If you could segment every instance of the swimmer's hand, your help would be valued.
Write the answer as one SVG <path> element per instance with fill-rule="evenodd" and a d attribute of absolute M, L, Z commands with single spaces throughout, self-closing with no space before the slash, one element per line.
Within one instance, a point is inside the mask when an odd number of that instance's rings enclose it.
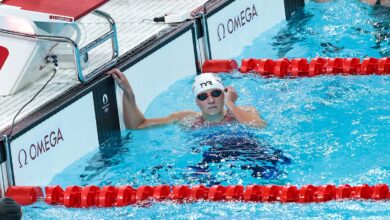
<path fill-rule="evenodd" d="M 129 94 L 133 94 L 133 91 L 128 80 L 124 74 L 119 69 L 115 68 L 110 70 L 105 74 L 112 76 L 118 84 L 119 86 L 124 92 L 125 93 L 131 95 Z"/>
<path fill-rule="evenodd" d="M 235 89 L 231 86 L 227 86 L 225 89 L 225 103 L 229 103 L 230 102 L 234 104 L 238 97 L 238 95 Z"/>

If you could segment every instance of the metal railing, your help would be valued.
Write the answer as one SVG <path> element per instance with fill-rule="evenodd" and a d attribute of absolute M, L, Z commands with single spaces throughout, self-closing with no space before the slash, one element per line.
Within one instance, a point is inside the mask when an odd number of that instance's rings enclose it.
<path fill-rule="evenodd" d="M 22 37 L 42 40 L 47 41 L 52 41 L 62 43 L 66 43 L 70 45 L 72 49 L 73 53 L 73 58 L 76 69 L 78 76 L 79 81 L 82 83 L 86 83 L 97 77 L 101 73 L 111 67 L 117 62 L 118 54 L 118 44 L 116 28 L 115 21 L 106 13 L 98 10 L 94 10 L 93 14 L 105 18 L 108 22 L 110 26 L 110 31 L 101 36 L 80 49 L 76 42 L 71 39 L 67 37 L 59 36 L 43 35 L 39 35 L 27 34 L 8 30 L 0 29 L 0 33 L 10 35 Z M 103 43 L 111 38 L 112 50 L 112 58 L 107 62 L 101 65 L 84 76 L 83 72 L 80 59 L 85 56 L 86 56 L 89 51 L 95 48 Z"/>

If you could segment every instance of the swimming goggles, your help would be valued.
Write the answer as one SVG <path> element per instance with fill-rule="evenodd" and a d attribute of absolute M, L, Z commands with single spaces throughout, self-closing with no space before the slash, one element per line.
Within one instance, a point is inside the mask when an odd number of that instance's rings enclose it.
<path fill-rule="evenodd" d="M 209 94 L 205 93 L 201 93 L 197 95 L 197 99 L 201 101 L 202 101 L 206 100 L 209 96 Z M 218 89 L 219 90 L 215 90 L 211 91 L 210 95 L 213 97 L 217 98 L 218 97 L 222 94 L 222 91 Z"/>

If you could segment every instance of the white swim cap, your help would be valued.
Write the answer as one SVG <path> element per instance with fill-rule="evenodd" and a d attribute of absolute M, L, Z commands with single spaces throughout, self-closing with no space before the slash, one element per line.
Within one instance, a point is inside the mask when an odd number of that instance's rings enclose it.
<path fill-rule="evenodd" d="M 213 89 L 219 89 L 223 91 L 225 88 L 220 78 L 214 74 L 212 73 L 204 73 L 195 77 L 193 87 L 193 93 L 196 97 L 199 93 L 206 91 L 204 90 Z"/>

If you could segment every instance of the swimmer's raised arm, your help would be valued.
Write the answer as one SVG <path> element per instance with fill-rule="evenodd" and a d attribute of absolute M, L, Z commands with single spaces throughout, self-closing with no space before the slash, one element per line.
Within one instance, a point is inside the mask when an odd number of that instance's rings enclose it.
<path fill-rule="evenodd" d="M 225 104 L 229 111 L 235 118 L 238 122 L 252 126 L 257 127 L 264 127 L 268 124 L 259 116 L 259 112 L 253 107 L 240 107 L 235 105 L 235 101 L 237 100 L 238 96 L 235 90 L 232 86 L 227 86 L 226 88 L 227 90 L 225 94 Z"/>
<path fill-rule="evenodd" d="M 115 80 L 123 91 L 123 113 L 124 121 L 126 128 L 131 129 L 141 129 L 149 127 L 167 124 L 177 121 L 183 120 L 185 117 L 196 114 L 195 112 L 191 111 L 182 111 L 174 113 L 166 117 L 158 118 L 145 118 L 143 113 L 139 109 L 136 103 L 135 96 L 132 88 L 126 77 L 120 70 L 115 68 L 107 72 L 107 74 L 111 75 Z"/>

